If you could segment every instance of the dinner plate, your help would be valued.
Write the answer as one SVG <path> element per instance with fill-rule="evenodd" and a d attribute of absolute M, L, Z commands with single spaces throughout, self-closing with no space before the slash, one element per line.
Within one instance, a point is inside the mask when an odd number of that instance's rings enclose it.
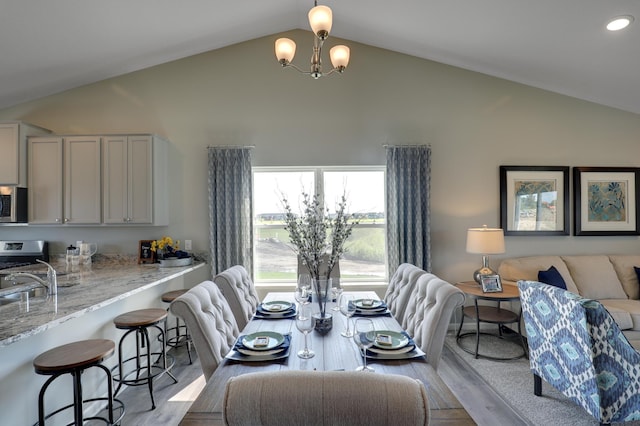
<path fill-rule="evenodd" d="M 415 349 L 415 345 L 407 345 L 409 346 L 402 347 L 398 349 L 380 349 L 376 347 L 372 347 L 367 350 L 369 351 L 378 354 L 386 355 L 399 354 L 404 354 L 409 352 Z"/>
<path fill-rule="evenodd" d="M 224 357 L 227 359 L 242 362 L 252 362 L 275 361 L 286 358 L 290 355 L 291 346 L 289 345 L 283 350 L 275 350 L 274 349 L 275 353 L 268 353 L 269 351 L 262 351 L 260 355 L 246 355 L 237 350 L 232 350 Z"/>
<path fill-rule="evenodd" d="M 283 351 L 283 348 L 277 348 L 270 350 L 257 351 L 244 348 L 237 348 L 236 350 L 240 353 L 244 355 L 251 356 L 267 356 L 279 353 L 279 352 Z"/>
<path fill-rule="evenodd" d="M 287 310 L 291 308 L 292 307 L 292 303 L 285 301 L 270 301 L 272 302 L 268 302 L 262 303 L 262 307 L 264 311 L 271 312 L 282 312 Z"/>
<path fill-rule="evenodd" d="M 376 330 L 376 336 L 381 335 L 386 335 L 390 336 L 392 341 L 391 344 L 382 344 L 378 343 L 377 338 L 374 342 L 374 346 L 383 349 L 390 350 L 397 349 L 401 348 L 405 346 L 409 343 L 409 338 L 405 335 L 399 332 L 388 330 Z"/>
<path fill-rule="evenodd" d="M 259 351 L 267 351 L 275 348 L 280 345 L 284 342 L 284 336 L 280 333 L 268 331 L 262 331 L 247 335 L 243 338 L 242 343 L 243 346 L 250 350 Z M 255 342 L 257 337 L 264 337 L 268 338 L 268 343 L 263 346 L 255 346 Z"/>
<path fill-rule="evenodd" d="M 353 301 L 353 302 L 358 309 L 366 309 L 364 310 L 375 309 L 379 308 L 381 307 L 383 302 L 381 300 L 367 299 L 358 299 Z"/>
<path fill-rule="evenodd" d="M 383 351 L 379 350 L 375 352 L 369 350 L 365 353 L 368 359 L 379 360 L 391 360 L 408 359 L 420 357 L 425 356 L 425 354 L 419 347 L 411 345 L 413 349 L 404 353 L 400 353 L 393 351 Z"/>

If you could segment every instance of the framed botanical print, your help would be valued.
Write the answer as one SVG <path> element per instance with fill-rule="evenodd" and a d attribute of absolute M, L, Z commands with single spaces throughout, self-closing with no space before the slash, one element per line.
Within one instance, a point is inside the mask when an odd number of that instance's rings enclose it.
<path fill-rule="evenodd" d="M 574 175 L 574 223 L 576 236 L 589 236 L 640 235 L 638 221 L 640 178 L 640 168 L 624 167 L 575 167 L 573 171 Z"/>
<path fill-rule="evenodd" d="M 505 235 L 531 235 L 538 236 L 569 235 L 570 231 L 569 218 L 570 201 L 569 194 L 569 167 L 565 166 L 500 166 L 500 223 Z"/>

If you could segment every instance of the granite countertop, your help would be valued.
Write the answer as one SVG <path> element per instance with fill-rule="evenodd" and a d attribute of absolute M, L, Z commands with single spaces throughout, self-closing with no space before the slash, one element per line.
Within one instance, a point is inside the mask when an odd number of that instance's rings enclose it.
<path fill-rule="evenodd" d="M 29 302 L 19 301 L 0 306 L 0 347 L 9 345 L 22 339 L 35 335 L 64 322 L 100 308 L 201 267 L 207 263 L 197 262 L 190 266 L 162 268 L 158 264 L 142 265 L 126 260 L 118 262 L 100 262 L 89 266 L 75 267 L 71 271 L 62 264 L 52 264 L 57 271 L 58 291 L 56 296 L 29 297 Z M 21 271 L 46 275 L 46 265 L 34 265 L 32 266 L 4 270 L 3 273 Z M 2 289 L 2 293 L 13 291 L 18 287 L 25 289 L 36 286 L 32 281 L 31 285 L 18 285 L 10 289 Z"/>

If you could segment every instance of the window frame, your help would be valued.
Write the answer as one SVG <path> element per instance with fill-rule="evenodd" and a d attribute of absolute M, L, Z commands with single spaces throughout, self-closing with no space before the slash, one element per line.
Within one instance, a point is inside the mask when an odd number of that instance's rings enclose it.
<path fill-rule="evenodd" d="M 254 181 L 256 173 L 300 172 L 313 172 L 314 178 L 314 193 L 320 194 L 320 201 L 324 204 L 324 172 L 383 172 L 383 182 L 386 182 L 386 168 L 384 165 L 370 166 L 256 166 L 252 167 L 252 188 L 255 188 Z M 384 251 L 384 264 L 385 272 L 384 277 L 374 278 L 352 278 L 345 280 L 341 278 L 341 284 L 359 284 L 370 283 L 375 284 L 388 283 L 389 275 L 387 234 L 388 218 L 386 200 L 386 185 L 383 185 L 384 224 L 359 224 L 353 229 L 378 228 L 383 228 L 385 238 Z M 291 284 L 295 283 L 295 279 L 290 280 L 276 279 L 267 279 L 257 280 L 255 276 L 256 271 L 254 266 L 254 272 L 253 281 L 256 286 L 271 286 L 275 284 Z M 281 229 L 283 225 L 260 225 L 259 228 L 277 228 Z M 254 218 L 257 214 L 254 214 L 252 218 L 252 224 L 254 239 L 257 234 Z M 253 259 L 256 259 L 256 252 L 257 248 L 255 242 L 252 245 Z M 255 207 L 255 194 L 252 194 L 252 202 Z"/>

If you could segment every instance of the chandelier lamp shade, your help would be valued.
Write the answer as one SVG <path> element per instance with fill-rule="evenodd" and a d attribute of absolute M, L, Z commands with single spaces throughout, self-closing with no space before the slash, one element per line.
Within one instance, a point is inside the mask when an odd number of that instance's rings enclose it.
<path fill-rule="evenodd" d="M 286 38 L 280 38 L 275 41 L 275 54 L 278 61 L 283 67 L 292 67 L 303 74 L 307 74 L 316 79 L 325 75 L 329 75 L 335 72 L 342 73 L 348 65 L 350 57 L 350 48 L 344 45 L 337 45 L 330 49 L 330 58 L 333 68 L 328 73 L 323 73 L 322 68 L 322 61 L 321 57 L 323 44 L 328 37 L 332 27 L 332 12 L 330 8 L 322 5 L 318 6 L 316 1 L 314 6 L 308 13 L 309 23 L 314 34 L 314 40 L 313 51 L 311 59 L 310 71 L 304 71 L 292 63 L 296 50 L 296 44 L 293 40 Z"/>
<path fill-rule="evenodd" d="M 476 282 L 480 283 L 481 275 L 494 275 L 497 273 L 489 267 L 489 254 L 500 254 L 505 252 L 505 248 L 504 233 L 502 229 L 496 228 L 489 228 L 485 225 L 481 228 L 470 228 L 467 233 L 466 250 L 468 253 L 483 254 L 483 260 L 482 267 L 474 272 L 473 278 Z"/>

